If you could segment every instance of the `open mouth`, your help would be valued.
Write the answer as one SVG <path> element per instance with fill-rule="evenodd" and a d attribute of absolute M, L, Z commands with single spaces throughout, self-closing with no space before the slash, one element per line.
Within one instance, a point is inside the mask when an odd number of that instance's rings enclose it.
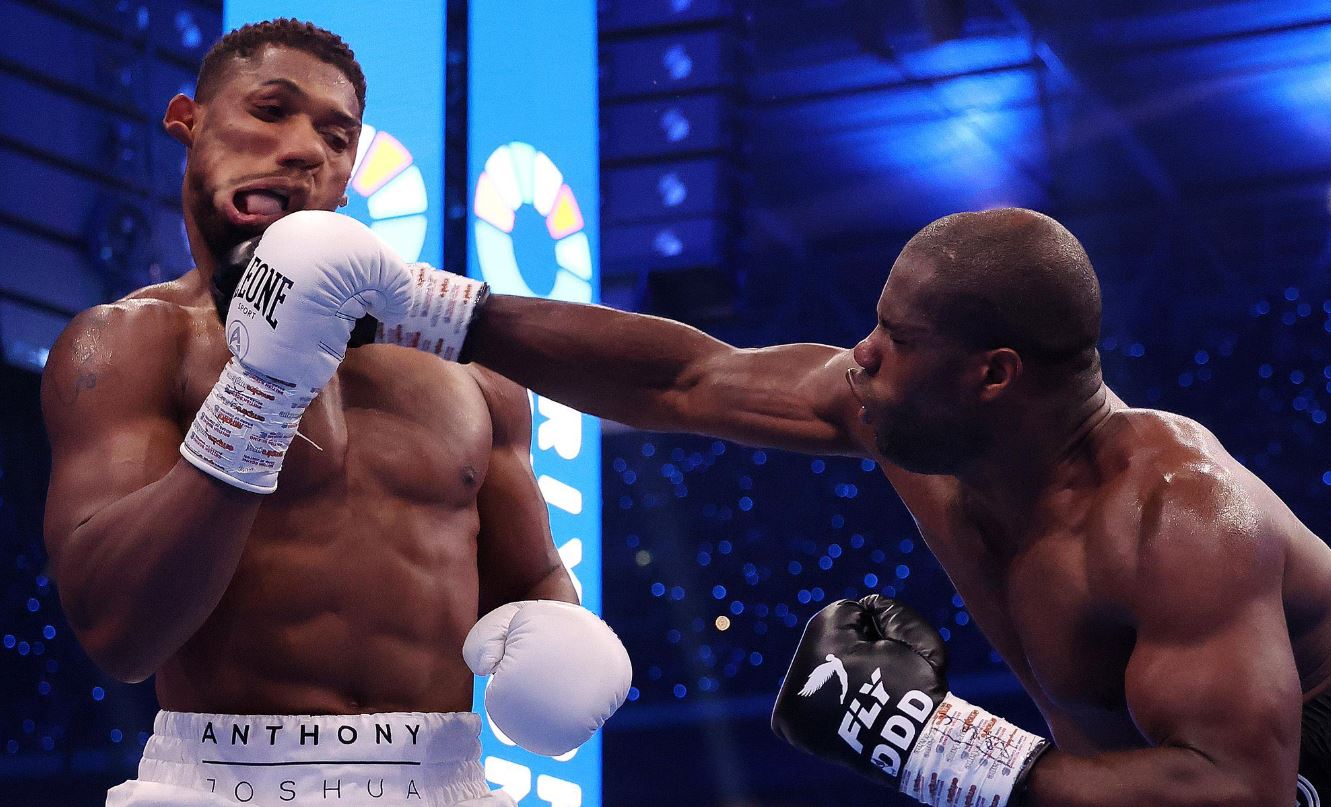
<path fill-rule="evenodd" d="M 239 191 L 234 195 L 233 203 L 239 212 L 246 215 L 263 216 L 275 216 L 280 215 L 288 211 L 290 204 L 289 195 L 273 189 L 253 189 Z"/>
<path fill-rule="evenodd" d="M 235 225 L 248 230 L 256 231 L 261 230 L 289 213 L 302 208 L 306 197 L 300 188 L 280 181 L 270 180 L 261 184 L 237 188 L 224 206 L 224 215 Z"/>

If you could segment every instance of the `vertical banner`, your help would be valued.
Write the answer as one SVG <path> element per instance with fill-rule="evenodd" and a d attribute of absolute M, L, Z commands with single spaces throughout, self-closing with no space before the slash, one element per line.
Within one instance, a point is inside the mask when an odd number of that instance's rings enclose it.
<path fill-rule="evenodd" d="M 599 263 L 596 3 L 592 0 L 476 0 L 469 5 L 468 110 L 469 274 L 487 280 L 496 292 L 587 302 L 599 301 Z M 548 505 L 555 542 L 587 608 L 601 612 L 600 549 L 600 432 L 598 420 L 534 395 L 533 466 Z M 525 752 L 494 731 L 486 719 L 483 760 L 488 780 L 504 788 L 522 807 L 550 804 L 559 807 L 600 807 L 600 734 L 572 753 L 553 759 Z M 484 708 L 478 685 L 476 709 Z"/>
<path fill-rule="evenodd" d="M 228 31 L 249 22 L 286 17 L 309 21 L 341 36 L 352 49 L 367 78 L 367 101 L 355 167 L 348 192 L 349 205 L 341 211 L 366 223 L 409 261 L 425 261 L 437 266 L 442 263 L 445 10 L 443 0 L 397 0 L 369 14 L 368 6 L 359 0 L 226 0 L 222 25 Z"/>

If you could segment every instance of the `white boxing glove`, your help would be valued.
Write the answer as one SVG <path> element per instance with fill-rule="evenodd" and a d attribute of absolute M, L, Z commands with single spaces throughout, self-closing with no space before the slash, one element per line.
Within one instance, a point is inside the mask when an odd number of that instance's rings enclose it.
<path fill-rule="evenodd" d="M 384 241 L 355 219 L 328 211 L 299 211 L 279 219 L 266 229 L 230 300 L 225 328 L 226 345 L 234 356 L 200 409 L 180 449 L 182 456 L 201 471 L 247 491 L 265 493 L 275 491 L 279 469 L 304 411 L 341 363 L 355 319 L 368 314 L 387 320 L 401 319 L 412 302 L 413 274 Z"/>
<path fill-rule="evenodd" d="M 493 675 L 485 694 L 485 708 L 495 726 L 521 747 L 538 754 L 556 756 L 574 749 L 591 737 L 624 702 L 633 675 L 628 654 L 611 628 L 585 608 L 565 602 L 538 600 L 505 604 L 482 617 L 470 631 L 463 645 L 464 660 L 477 676 Z"/>

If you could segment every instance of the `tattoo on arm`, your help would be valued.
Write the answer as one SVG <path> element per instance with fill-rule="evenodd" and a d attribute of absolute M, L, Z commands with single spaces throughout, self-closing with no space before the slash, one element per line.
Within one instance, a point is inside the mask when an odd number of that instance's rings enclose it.
<path fill-rule="evenodd" d="M 67 399 L 62 399 L 64 403 L 71 404 L 76 401 L 81 391 L 95 388 L 97 380 L 97 374 L 88 370 L 81 370 L 75 380 L 72 390 Z"/>
<path fill-rule="evenodd" d="M 73 357 L 77 363 L 77 373 L 72 385 L 62 390 L 58 384 L 56 390 L 62 404 L 71 405 L 76 402 L 81 392 L 95 388 L 98 376 L 97 366 L 101 359 L 104 350 L 103 341 L 103 328 L 109 319 L 104 312 L 98 311 L 91 315 L 89 325 L 86 331 L 78 337 L 72 347 Z"/>

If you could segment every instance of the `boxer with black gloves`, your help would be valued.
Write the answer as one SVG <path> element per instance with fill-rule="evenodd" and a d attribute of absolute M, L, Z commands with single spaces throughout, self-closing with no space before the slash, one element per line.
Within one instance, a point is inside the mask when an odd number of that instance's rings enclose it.
<path fill-rule="evenodd" d="M 1101 317 L 1100 283 L 1081 243 L 1057 221 L 1036 211 L 1007 208 L 949 215 L 922 228 L 898 254 L 871 317 L 875 324 L 853 350 L 812 343 L 738 349 L 678 322 L 584 305 L 493 294 L 464 345 L 464 359 L 476 360 L 565 405 L 649 430 L 697 432 L 749 444 L 874 460 L 901 498 L 980 629 L 1042 712 L 1055 745 L 1030 767 L 1022 807 L 1260 807 L 1326 800 L 1331 789 L 1331 549 L 1202 425 L 1173 413 L 1130 407 L 1105 384 L 1097 349 Z M 888 766 L 894 746 L 866 729 L 851 736 Z"/>
<path fill-rule="evenodd" d="M 408 266 L 365 226 L 335 212 L 351 177 L 364 101 L 364 78 L 350 50 L 337 36 L 308 24 L 282 20 L 243 27 L 223 38 L 204 60 L 195 99 L 178 94 L 168 106 L 164 127 L 188 150 L 182 201 L 195 270 L 78 315 L 53 347 L 43 380 L 43 405 L 53 457 L 45 529 L 53 576 L 71 626 L 94 661 L 117 679 L 136 683 L 154 675 L 160 711 L 135 779 L 111 790 L 110 807 L 200 807 L 229 804 L 427 804 L 502 807 L 513 799 L 488 789 L 479 757 L 480 718 L 471 711 L 474 674 L 492 674 L 497 726 L 536 753 L 564 753 L 587 739 L 624 700 L 631 674 L 627 654 L 609 627 L 583 608 L 551 538 L 546 508 L 530 466 L 531 420 L 527 392 L 484 369 L 439 360 L 457 354 L 484 286 L 422 265 Z M 385 323 L 376 343 L 347 349 L 355 320 L 367 314 Z"/>
<path fill-rule="evenodd" d="M 930 805 L 1003 807 L 1021 786 L 1033 763 L 1048 746 L 1048 742 L 972 705 L 947 690 L 946 649 L 940 635 L 920 615 L 901 603 L 874 594 L 857 601 L 839 600 L 822 609 L 808 622 L 777 698 L 771 720 L 774 733 L 798 749 L 842 765 Z"/>

